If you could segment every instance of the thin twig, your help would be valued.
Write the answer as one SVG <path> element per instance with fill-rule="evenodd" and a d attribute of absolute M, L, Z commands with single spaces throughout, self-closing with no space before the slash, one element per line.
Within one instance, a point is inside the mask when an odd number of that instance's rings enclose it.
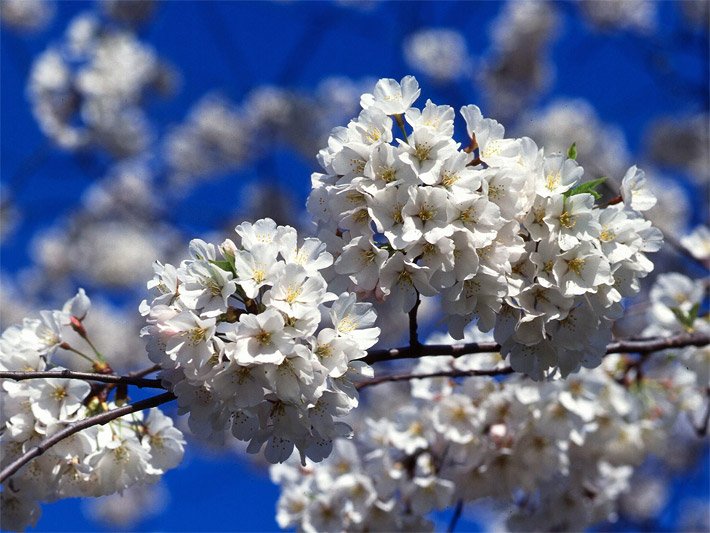
<path fill-rule="evenodd" d="M 166 389 L 162 384 L 160 379 L 147 379 L 137 376 L 121 376 L 117 375 L 83 372 L 78 372 L 65 369 L 63 370 L 41 371 L 0 371 L 0 379 L 8 379 L 16 381 L 21 381 L 31 379 L 56 378 L 73 379 L 118 384 L 134 385 L 140 388 L 153 388 Z"/>
<path fill-rule="evenodd" d="M 410 346 L 420 346 L 421 344 L 418 337 L 418 328 L 417 315 L 418 309 L 421 303 L 421 301 L 418 291 L 417 293 L 417 298 L 415 304 L 408 314 L 409 318 L 409 340 Z"/>
<path fill-rule="evenodd" d="M 128 376 L 133 377 L 144 377 L 144 376 L 161 370 L 161 367 L 158 363 L 152 366 L 141 370 L 128 373 Z"/>
<path fill-rule="evenodd" d="M 448 356 L 459 357 L 464 355 L 480 353 L 494 353 L 500 350 L 500 345 L 494 342 L 481 342 L 449 345 L 444 344 L 408 346 L 391 349 L 370 350 L 363 361 L 370 365 L 375 363 L 399 359 L 419 358 L 425 356 Z M 640 340 L 621 340 L 612 342 L 607 345 L 606 354 L 617 353 L 650 353 L 667 349 L 680 348 L 690 346 L 705 346 L 710 344 L 710 335 L 704 334 L 681 334 L 676 336 L 639 341 Z"/>
<path fill-rule="evenodd" d="M 463 500 L 459 499 L 454 510 L 454 513 L 448 526 L 447 531 L 449 533 L 453 533 L 460 518 L 462 513 L 463 505 Z"/>
<path fill-rule="evenodd" d="M 638 353 L 642 354 L 651 353 L 668 349 L 688 347 L 690 346 L 701 347 L 710 344 L 710 335 L 706 334 L 679 334 L 679 335 L 668 337 L 659 337 L 655 339 L 643 340 L 621 340 L 612 342 L 607 345 L 606 354 L 621 353 Z"/>
<path fill-rule="evenodd" d="M 421 374 L 393 374 L 376 377 L 355 385 L 358 390 L 371 386 L 387 382 L 409 381 L 415 379 L 421 379 L 441 377 L 447 377 L 451 378 L 462 377 L 485 376 L 496 376 L 512 374 L 515 371 L 510 367 L 503 367 L 499 368 L 475 370 L 459 370 L 453 369 Z"/>
<path fill-rule="evenodd" d="M 693 425 L 696 433 L 698 437 L 705 437 L 708 433 L 709 426 L 710 422 L 710 388 L 708 388 L 706 397 L 708 401 L 706 407 L 705 412 L 700 425 Z"/>
<path fill-rule="evenodd" d="M 117 418 L 166 403 L 176 398 L 170 391 L 165 393 L 99 414 L 73 423 L 49 437 L 43 440 L 37 445 L 31 448 L 21 456 L 4 468 L 0 474 L 0 483 L 4 482 L 32 459 L 41 455 L 50 448 L 62 440 L 92 426 L 105 424 Z"/>
<path fill-rule="evenodd" d="M 657 221 L 653 221 L 653 225 L 660 230 L 663 235 L 664 243 L 668 243 L 676 253 L 681 256 L 691 260 L 694 264 L 698 265 L 707 271 L 710 270 L 710 263 L 706 260 L 699 259 L 692 254 L 670 230 L 659 225 Z"/>

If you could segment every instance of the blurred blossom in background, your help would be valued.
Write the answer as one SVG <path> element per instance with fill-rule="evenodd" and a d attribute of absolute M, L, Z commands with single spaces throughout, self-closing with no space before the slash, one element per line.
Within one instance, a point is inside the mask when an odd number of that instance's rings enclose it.
<path fill-rule="evenodd" d="M 643 168 L 660 201 L 649 215 L 666 236 L 703 261 L 710 257 L 710 233 L 707 228 L 710 170 L 708 25 L 710 2 L 633 0 L 466 2 L 206 2 L 0 0 L 0 40 L 2 173 L 0 187 L 0 323 L 3 329 L 35 310 L 55 307 L 84 286 L 95 305 L 87 326 L 117 372 L 146 366 L 138 310 L 154 260 L 176 263 L 193 236 L 220 242 L 238 222 L 265 217 L 313 233 L 304 205 L 317 155 L 333 127 L 345 125 L 359 110 L 359 98 L 379 78 L 416 74 L 428 99 L 457 107 L 474 102 L 516 136 L 528 135 L 547 150 L 563 152 L 575 141 L 579 160 L 589 177 L 607 176 L 611 195 L 631 163 Z M 45 506 L 37 530 L 106 529 L 276 530 L 274 515 L 279 488 L 271 484 L 264 468 L 238 444 L 210 448 L 192 441 L 184 464 L 156 485 L 135 487 L 120 494 L 82 503 L 71 500 Z M 633 474 L 630 491 L 620 498 L 619 521 L 600 525 L 601 530 L 673 529 L 708 530 L 708 450 L 680 423 L 674 453 L 653 459 Z M 650 302 L 648 292 L 656 273 L 674 271 L 698 278 L 707 272 L 668 246 L 655 258 L 656 270 L 616 331 L 619 335 L 641 335 Z M 503 523 L 499 511 L 482 504 L 469 508 L 459 528 L 491 529 Z M 406 317 L 380 308 L 383 347 L 401 343 L 407 326 Z M 426 331 L 440 330 L 437 304 L 428 300 L 419 313 Z"/>

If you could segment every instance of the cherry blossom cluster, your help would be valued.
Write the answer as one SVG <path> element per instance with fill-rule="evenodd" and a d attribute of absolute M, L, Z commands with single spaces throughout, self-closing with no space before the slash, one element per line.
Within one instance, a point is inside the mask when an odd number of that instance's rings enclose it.
<path fill-rule="evenodd" d="M 296 447 L 302 459 L 321 460 L 330 453 L 333 438 L 350 435 L 351 428 L 337 419 L 358 405 L 358 395 L 351 379 L 372 374 L 370 367 L 359 360 L 378 339 L 379 328 L 373 327 L 376 316 L 371 304 L 357 302 L 354 293 L 331 294 L 320 271 L 332 265 L 332 257 L 318 239 L 307 238 L 299 244 L 296 231 L 288 226 L 277 226 L 272 219 L 261 219 L 253 224 L 245 222 L 236 227 L 240 245 L 228 239 L 218 247 L 201 240 L 190 241 L 190 256 L 178 266 L 156 263 L 154 279 L 147 284 L 153 295 L 150 303 L 144 301 L 140 308 L 150 324 L 142 332 L 148 339 L 148 356 L 163 368 L 162 377 L 177 397 L 180 412 L 189 414 L 189 427 L 197 436 L 217 438 L 227 429 L 235 438 L 249 442 L 248 451 L 256 454 L 263 446 L 266 459 L 272 463 L 285 461 Z"/>
<path fill-rule="evenodd" d="M 558 370 L 563 377 L 584 366 L 597 366 L 609 340 L 611 320 L 620 316 L 620 299 L 638 292 L 638 279 L 652 270 L 652 264 L 643 253 L 659 249 L 662 234 L 638 213 L 653 206 L 656 200 L 647 188 L 643 172 L 632 166 L 622 181 L 622 202 L 602 208 L 595 204 L 594 182 L 582 182 L 583 168 L 565 154 L 545 155 L 530 138 L 504 138 L 504 128 L 495 120 L 484 118 L 476 105 L 461 109 L 469 137 L 464 150 L 454 139 L 454 109 L 427 101 L 423 110 L 412 106 L 420 92 L 417 81 L 409 75 L 400 83 L 390 79 L 379 80 L 373 93 L 361 97 L 362 113 L 346 127 L 336 128 L 318 158 L 326 174 L 315 173 L 308 205 L 336 259 L 334 265 L 335 285 L 391 300 L 408 313 L 422 296 L 443 296 L 443 312 L 453 337 L 461 338 L 464 327 L 475 318 L 481 331 L 492 330 L 514 368 L 538 380 Z M 393 126 L 398 123 L 403 139 L 394 139 Z"/>
<path fill-rule="evenodd" d="M 271 85 L 256 86 L 241 102 L 234 102 L 222 95 L 213 93 L 207 94 L 194 104 L 183 122 L 170 130 L 161 142 L 170 181 L 181 187 L 190 186 L 211 176 L 252 163 L 269 151 L 274 144 L 284 143 L 310 160 L 322 145 L 333 125 L 341 123 L 357 112 L 359 97 L 373 82 L 355 81 L 341 77 L 329 77 L 322 80 L 311 94 Z"/>
<path fill-rule="evenodd" d="M 615 186 L 617 180 L 612 178 L 624 175 L 633 160 L 623 131 L 616 126 L 602 121 L 590 103 L 583 99 L 557 98 L 540 110 L 525 111 L 516 122 L 516 131 L 529 136 L 548 150 L 560 152 L 568 149 L 571 139 L 575 139 L 578 154 L 577 161 L 585 168 L 585 173 L 593 177 L 608 176 Z M 643 215 L 665 231 L 675 235 L 681 235 L 689 223 L 692 207 L 689 202 L 686 189 L 676 180 L 660 172 L 657 168 L 645 167 L 645 175 L 648 187 L 657 195 L 657 204 Z M 674 130 L 657 137 L 653 132 L 650 137 L 648 150 L 653 162 L 665 166 L 680 165 L 675 161 L 682 159 L 684 167 L 699 176 L 697 160 L 705 156 L 701 147 L 706 144 L 697 128 L 680 131 Z M 654 260 L 657 269 L 664 270 L 662 255 Z M 685 139 L 685 143 L 677 143 L 681 137 Z"/>
<path fill-rule="evenodd" d="M 24 466 L 4 484 L 0 499 L 3 528 L 18 530 L 36 523 L 40 513 L 39 502 L 72 497 L 100 496 L 115 493 L 135 484 L 154 481 L 182 460 L 184 441 L 182 434 L 159 409 L 153 408 L 145 415 L 141 412 L 115 419 L 104 425 L 96 425 L 73 434 Z M 0 388 L 0 465 L 6 466 L 44 439 L 50 437 L 72 423 L 110 410 L 126 399 L 108 400 L 103 391 L 84 381 L 59 377 L 18 381 L 2 380 Z M 70 330 L 85 332 L 82 324 L 91 304 L 81 289 L 76 296 L 67 302 L 62 310 L 42 311 L 38 318 L 26 318 L 21 325 L 12 326 L 5 330 L 0 338 L 0 370 L 15 371 L 58 371 L 65 369 L 52 363 L 52 358 L 60 348 L 78 353 L 77 349 L 66 342 Z"/>
<path fill-rule="evenodd" d="M 31 32 L 37 32 L 46 28 L 53 18 L 56 10 L 54 4 L 44 0 L 4 0 L 0 5 L 0 22 L 15 30 Z"/>
<path fill-rule="evenodd" d="M 643 331 L 643 335 L 663 336 L 681 333 L 710 333 L 710 320 L 707 314 L 703 314 L 699 311 L 707 295 L 708 279 L 695 280 L 679 273 L 660 274 L 650 292 L 650 306 L 647 312 L 648 327 Z M 710 346 L 696 347 L 691 346 L 681 349 L 668 350 L 662 353 L 668 356 L 666 363 L 673 360 L 694 373 L 695 381 L 692 385 L 701 389 L 710 387 Z M 660 378 L 666 366 L 661 355 L 661 362 L 656 370 Z"/>
<path fill-rule="evenodd" d="M 465 36 L 455 30 L 439 28 L 426 28 L 415 32 L 408 37 L 403 44 L 403 51 L 406 62 L 413 69 L 418 70 L 440 83 L 449 83 L 467 74 L 471 66 L 471 62 L 467 49 Z"/>
<path fill-rule="evenodd" d="M 527 236 L 524 253 L 513 267 L 508 279 L 508 296 L 497 317 L 494 337 L 503 346 L 502 353 L 509 356 L 512 367 L 536 379 L 541 379 L 557 368 L 563 378 L 583 366 L 594 367 L 599 365 L 611 336 L 612 321 L 623 314 L 621 299 L 637 293 L 640 289 L 638 279 L 652 271 L 653 265 L 644 253 L 660 250 L 662 233 L 639 213 L 651 208 L 657 201 L 646 185 L 644 174 L 634 166 L 623 177 L 621 190 L 622 202 L 602 208 L 595 207 L 595 197 L 589 193 L 567 195 L 582 174 L 582 169 L 573 160 L 558 156 L 545 157 L 543 165 L 544 180 L 536 181 L 536 195 L 532 207 L 521 221 L 521 228 Z"/>
<path fill-rule="evenodd" d="M 516 373 L 502 382 L 479 377 L 458 381 L 441 377 L 412 380 L 410 386 L 387 384 L 374 390 L 351 422 L 357 433 L 354 441 L 336 441 L 333 454 L 321 463 L 302 466 L 293 461 L 271 467 L 271 478 L 283 488 L 277 507 L 277 520 L 280 526 L 305 531 L 432 530 L 434 525 L 427 516 L 431 511 L 483 499 L 505 505 L 506 530 L 577 530 L 591 524 L 614 519 L 619 497 L 628 488 L 631 475 L 649 454 L 664 454 L 672 426 L 687 415 L 701 410 L 708 378 L 666 358 L 653 359 L 663 362 L 641 375 L 637 362 L 624 355 L 607 356 L 603 365 L 568 378 L 536 383 Z M 500 354 L 476 354 L 454 359 L 448 356 L 422 357 L 412 371 L 413 375 L 452 370 L 468 371 L 501 367 Z M 479 342 L 487 339 L 471 327 L 466 330 L 466 342 Z M 451 337 L 442 335 L 429 340 L 436 343 L 453 342 Z M 702 387 L 696 377 L 707 380 Z"/>
<path fill-rule="evenodd" d="M 140 104 L 146 93 L 153 89 L 167 89 L 172 75 L 150 47 L 138 41 L 132 31 L 117 26 L 110 21 L 88 12 L 76 17 L 68 27 L 64 41 L 50 47 L 35 59 L 30 75 L 28 90 L 33 112 L 43 132 L 60 146 L 71 149 L 93 146 L 101 147 L 120 157 L 132 155 L 144 149 L 151 139 L 151 128 Z"/>
<path fill-rule="evenodd" d="M 556 70 L 552 57 L 553 44 L 560 33 L 559 29 L 564 21 L 555 4 L 533 0 L 508 0 L 491 23 L 489 29 L 491 37 L 490 47 L 483 59 L 477 78 L 485 91 L 485 98 L 497 116 L 512 121 L 533 104 L 554 82 Z"/>

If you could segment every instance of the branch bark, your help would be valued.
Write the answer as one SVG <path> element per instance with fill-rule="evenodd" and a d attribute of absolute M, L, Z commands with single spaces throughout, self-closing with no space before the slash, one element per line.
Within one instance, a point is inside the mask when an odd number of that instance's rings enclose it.
<path fill-rule="evenodd" d="M 95 425 L 102 425 L 128 414 L 160 405 L 176 399 L 171 391 L 72 423 L 53 435 L 45 439 L 8 465 L 0 473 L 0 484 L 6 480 L 31 460 L 62 440 L 78 432 Z M 469 354 L 493 352 L 499 351 L 500 345 L 494 342 L 446 345 L 417 345 L 385 350 L 370 350 L 363 360 L 369 364 L 391 360 L 446 355 L 457 357 Z M 23 372 L 7 371 L 0 372 L 0 378 L 15 380 L 35 379 L 55 377 L 156 388 L 164 388 L 159 379 L 147 379 L 140 377 L 159 369 L 154 366 L 127 376 L 108 375 L 97 373 L 76 372 L 68 370 Z M 688 335 L 684 334 L 671 337 L 640 340 L 621 340 L 610 343 L 607 347 L 606 353 L 634 353 L 647 354 L 662 350 L 692 346 L 705 346 L 710 344 L 710 335 L 702 334 Z M 463 371 L 451 370 L 416 375 L 410 374 L 394 374 L 379 377 L 356 385 L 360 389 L 380 383 L 437 377 L 497 376 L 514 373 L 513 369 L 508 367 L 491 369 Z"/>
<path fill-rule="evenodd" d="M 414 379 L 421 379 L 441 377 L 448 377 L 452 378 L 461 377 L 484 376 L 496 376 L 512 374 L 515 371 L 509 366 L 500 368 L 476 370 L 457 370 L 453 369 L 421 374 L 411 374 L 407 373 L 401 374 L 394 374 L 379 376 L 363 382 L 356 385 L 357 390 L 361 390 L 367 387 L 387 382 L 408 381 Z"/>
<path fill-rule="evenodd" d="M 710 422 L 710 387 L 706 391 L 707 402 L 704 414 L 699 424 L 697 426 L 691 419 L 691 423 L 693 426 L 697 436 L 701 438 L 707 436 Z"/>
<path fill-rule="evenodd" d="M 170 391 L 165 393 L 146 399 L 91 417 L 73 423 L 49 437 L 43 440 L 37 445 L 31 448 L 21 456 L 4 468 L 0 473 L 0 483 L 2 483 L 35 457 L 37 457 L 62 440 L 72 435 L 95 425 L 103 425 L 113 420 L 132 413 L 161 405 L 177 398 Z"/>
<path fill-rule="evenodd" d="M 416 302 L 412 309 L 408 312 L 409 322 L 409 342 L 411 347 L 420 346 L 421 344 L 418 337 L 418 326 L 417 317 L 418 309 L 421 303 L 420 296 L 417 290 L 417 297 Z"/>
<path fill-rule="evenodd" d="M 447 345 L 442 344 L 432 345 L 407 346 L 393 349 L 373 350 L 368 351 L 368 355 L 362 359 L 365 363 L 370 364 L 393 360 L 419 358 L 425 356 L 449 356 L 458 357 L 469 354 L 498 352 L 502 346 L 494 342 L 484 342 L 480 343 L 471 343 Z M 678 348 L 693 346 L 700 347 L 710 344 L 710 335 L 704 334 L 682 334 L 672 337 L 664 337 L 645 340 L 621 340 L 612 342 L 607 345 L 606 354 L 617 353 L 651 353 L 667 349 Z"/>
<path fill-rule="evenodd" d="M 130 377 L 143 377 L 151 373 L 157 372 L 157 371 L 161 370 L 161 367 L 158 363 L 152 366 L 138 371 L 131 372 L 127 375 Z"/>
<path fill-rule="evenodd" d="M 160 379 L 147 379 L 133 375 L 123 376 L 116 375 L 73 371 L 65 369 L 64 370 L 42 371 L 0 371 L 0 379 L 7 379 L 17 381 L 21 381 L 30 379 L 51 378 L 61 378 L 100 382 L 114 384 L 123 384 L 136 386 L 140 388 L 151 388 L 166 389 L 162 385 Z"/>
<path fill-rule="evenodd" d="M 460 518 L 462 513 L 464 503 L 463 499 L 459 499 L 456 505 L 450 522 L 447 529 L 447 533 L 453 533 Z"/>

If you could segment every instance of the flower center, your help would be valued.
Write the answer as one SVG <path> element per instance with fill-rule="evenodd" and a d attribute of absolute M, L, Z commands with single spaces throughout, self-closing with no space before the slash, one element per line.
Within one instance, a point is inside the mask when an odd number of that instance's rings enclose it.
<path fill-rule="evenodd" d="M 395 180 L 396 176 L 396 170 L 391 167 L 382 167 L 379 172 L 379 178 L 383 180 L 384 182 L 389 183 Z"/>
<path fill-rule="evenodd" d="M 459 177 L 457 174 L 446 171 L 442 171 L 441 176 L 441 183 L 444 187 L 449 188 L 458 181 Z"/>
<path fill-rule="evenodd" d="M 582 271 L 585 263 L 585 259 L 581 258 L 574 258 L 567 262 L 569 270 L 580 276 L 581 276 Z"/>
<path fill-rule="evenodd" d="M 255 337 L 258 342 L 262 345 L 266 345 L 270 344 L 271 340 L 271 332 L 263 330 L 260 330 L 258 334 Z"/>
<path fill-rule="evenodd" d="M 427 143 L 422 143 L 416 145 L 414 152 L 416 158 L 421 162 L 429 159 L 431 148 Z"/>
<path fill-rule="evenodd" d="M 67 393 L 65 388 L 61 387 L 57 388 L 55 388 L 51 394 L 53 398 L 59 402 L 60 402 L 65 398 L 67 397 Z"/>
<path fill-rule="evenodd" d="M 192 345 L 196 345 L 205 340 L 206 336 L 206 329 L 199 327 L 191 329 L 188 333 L 188 337 Z"/>
<path fill-rule="evenodd" d="M 574 227 L 576 223 L 576 219 L 571 213 L 567 211 L 563 211 L 559 218 L 560 225 L 568 229 L 570 229 Z"/>
<path fill-rule="evenodd" d="M 301 294 L 302 292 L 302 288 L 300 287 L 289 287 L 285 299 L 289 304 L 293 304 Z"/>
<path fill-rule="evenodd" d="M 603 242 L 609 242 L 615 239 L 616 235 L 614 231 L 610 229 L 606 228 L 604 228 L 602 232 L 600 234 L 600 240 Z"/>

